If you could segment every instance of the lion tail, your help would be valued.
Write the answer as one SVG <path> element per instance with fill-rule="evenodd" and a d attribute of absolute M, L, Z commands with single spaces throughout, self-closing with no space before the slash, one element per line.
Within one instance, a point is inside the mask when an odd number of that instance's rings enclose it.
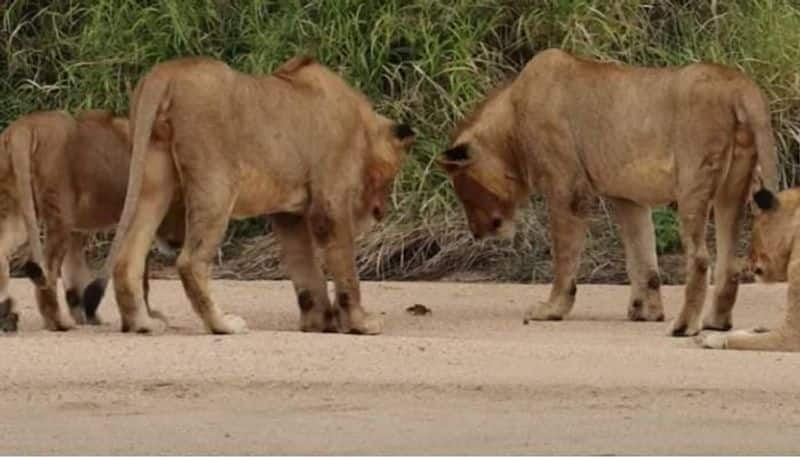
<path fill-rule="evenodd" d="M 160 111 L 166 109 L 169 104 L 169 80 L 161 77 L 151 72 L 142 79 L 133 95 L 131 102 L 131 112 L 130 119 L 131 127 L 132 149 L 128 183 L 123 209 L 108 256 L 98 277 L 84 291 L 84 305 L 88 316 L 93 316 L 102 299 L 123 242 L 132 223 L 141 192 L 147 150 L 153 130 L 153 126 Z"/>
<path fill-rule="evenodd" d="M 768 103 L 763 94 L 756 86 L 741 93 L 736 108 L 736 118 L 739 123 L 748 127 L 753 135 L 758 161 L 758 175 L 754 177 L 759 183 L 759 187 L 776 193 L 778 189 L 778 160 L 769 111 Z"/>
<path fill-rule="evenodd" d="M 32 259 L 25 264 L 24 269 L 27 276 L 40 288 L 45 287 L 47 283 L 47 277 L 38 221 L 35 208 L 33 189 L 33 181 L 31 171 L 31 155 L 36 149 L 38 144 L 36 135 L 36 131 L 27 127 L 12 127 L 5 134 L 4 145 L 11 158 L 11 162 L 15 178 L 18 196 L 28 237 Z"/>

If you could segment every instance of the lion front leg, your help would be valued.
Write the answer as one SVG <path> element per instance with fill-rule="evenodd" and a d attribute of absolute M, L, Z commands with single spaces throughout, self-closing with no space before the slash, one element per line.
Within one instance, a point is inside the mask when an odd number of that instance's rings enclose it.
<path fill-rule="evenodd" d="M 307 332 L 323 332 L 336 331 L 330 301 L 328 296 L 326 280 L 314 250 L 313 244 L 306 217 L 289 214 L 277 214 L 272 219 L 272 225 L 281 245 L 281 258 L 294 287 L 300 311 L 300 330 Z"/>
<path fill-rule="evenodd" d="M 61 269 L 64 290 L 70 313 L 76 324 L 83 325 L 87 323 L 87 314 L 83 302 L 83 297 L 85 289 L 91 281 L 91 273 L 85 259 L 83 249 L 87 235 L 73 231 L 70 235 Z M 94 325 L 101 323 L 95 318 L 90 322 Z"/>
<path fill-rule="evenodd" d="M 383 320 L 380 316 L 365 312 L 361 302 L 360 286 L 355 264 L 354 245 L 351 220 L 347 216 L 346 205 L 338 205 L 313 203 L 310 211 L 309 224 L 310 231 L 316 243 L 323 248 L 326 267 L 333 277 L 335 286 L 336 297 L 333 311 L 340 333 L 379 334 L 383 329 Z M 330 208 L 338 208 L 335 212 Z"/>
<path fill-rule="evenodd" d="M 42 284 L 41 280 L 37 283 L 36 278 L 33 282 L 37 285 L 35 292 L 38 306 L 46 328 L 53 331 L 63 331 L 71 329 L 73 325 L 62 315 L 58 299 L 57 288 L 60 270 L 67 250 L 67 243 L 69 235 L 68 231 L 58 226 L 57 222 L 49 221 L 44 252 L 47 271 L 47 282 Z"/>
<path fill-rule="evenodd" d="M 548 203 L 548 208 L 550 223 L 551 250 L 553 259 L 554 271 L 554 278 L 550 296 L 547 302 L 535 305 L 528 309 L 523 317 L 526 324 L 529 320 L 562 320 L 571 310 L 575 301 L 577 290 L 577 273 L 581 254 L 583 249 L 587 227 L 587 221 L 584 213 L 581 209 L 583 197 L 575 196 L 567 200 L 559 199 L 552 199 Z"/>
<path fill-rule="evenodd" d="M 614 209 L 614 218 L 619 227 L 625 248 L 626 268 L 631 284 L 631 294 L 628 306 L 628 318 L 633 321 L 664 321 L 664 312 L 661 297 L 660 288 L 661 284 L 657 261 L 655 235 L 650 208 L 627 200 L 617 199 L 611 199 Z"/>

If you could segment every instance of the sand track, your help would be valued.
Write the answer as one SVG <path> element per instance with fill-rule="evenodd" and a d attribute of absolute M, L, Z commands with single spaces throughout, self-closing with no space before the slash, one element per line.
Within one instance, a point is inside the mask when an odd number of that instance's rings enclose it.
<path fill-rule="evenodd" d="M 172 327 L 165 336 L 151 337 L 119 334 L 114 300 L 107 298 L 100 313 L 111 325 L 59 334 L 42 331 L 27 282 L 14 280 L 11 291 L 24 305 L 21 333 L 0 338 L 0 453 L 413 453 L 604 453 L 800 453 L 800 354 L 720 352 L 698 349 L 690 340 L 664 337 L 668 323 L 634 323 L 624 320 L 628 289 L 620 286 L 580 286 L 574 314 L 567 321 L 521 325 L 525 304 L 546 298 L 548 286 L 418 283 L 364 283 L 368 309 L 386 313 L 386 333 L 379 338 L 295 333 L 297 308 L 289 283 L 215 281 L 213 291 L 226 310 L 245 316 L 251 329 L 248 335 L 222 337 L 204 334 L 199 320 L 192 313 L 178 281 L 156 281 L 152 286 L 152 303 L 171 318 Z M 743 286 L 734 316 L 736 327 L 774 326 L 783 314 L 785 286 Z M 668 318 L 676 314 L 683 290 L 678 287 L 664 287 Z M 411 316 L 403 310 L 417 302 L 433 309 L 431 316 Z"/>

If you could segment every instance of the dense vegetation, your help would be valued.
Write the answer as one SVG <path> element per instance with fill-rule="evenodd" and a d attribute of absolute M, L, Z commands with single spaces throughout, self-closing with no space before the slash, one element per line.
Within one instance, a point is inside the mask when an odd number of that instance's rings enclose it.
<path fill-rule="evenodd" d="M 386 116 L 412 121 L 421 135 L 396 187 L 393 199 L 395 211 L 380 229 L 363 238 L 360 266 L 364 275 L 371 278 L 437 278 L 455 273 L 516 280 L 549 280 L 549 255 L 542 202 L 536 198 L 520 222 L 522 229 L 514 243 L 472 242 L 449 185 L 432 161 L 445 144 L 449 129 L 490 87 L 515 74 L 534 53 L 551 46 L 598 58 L 642 65 L 678 65 L 706 59 L 740 68 L 754 78 L 769 94 L 782 160 L 784 186 L 797 182 L 800 93 L 800 9 L 794 0 L 747 0 L 726 2 L 699 0 L 282 0 L 4 0 L 0 2 L 0 128 L 27 111 L 47 109 L 107 108 L 125 113 L 127 106 L 126 87 L 155 63 L 178 56 L 210 54 L 245 72 L 267 73 L 293 55 L 306 52 L 342 74 L 352 84 L 366 93 Z M 233 224 L 219 273 L 242 277 L 271 277 L 280 275 L 264 220 Z M 582 271 L 583 280 L 624 280 L 621 245 L 600 201 Z M 666 255 L 680 250 L 673 209 L 663 208 L 655 212 L 659 250 Z"/>

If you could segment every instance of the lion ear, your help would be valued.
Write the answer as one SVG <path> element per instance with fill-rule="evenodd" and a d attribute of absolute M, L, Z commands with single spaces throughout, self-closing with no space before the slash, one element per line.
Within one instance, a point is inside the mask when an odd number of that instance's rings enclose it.
<path fill-rule="evenodd" d="M 413 129 L 409 124 L 405 123 L 399 124 L 394 124 L 392 128 L 392 133 L 395 139 L 401 143 L 403 147 L 407 148 L 414 142 L 416 138 L 416 134 Z"/>
<path fill-rule="evenodd" d="M 466 166 L 472 163 L 474 159 L 473 154 L 467 144 L 459 144 L 443 152 L 443 154 L 438 158 L 438 162 L 446 171 L 452 171 Z"/>
<path fill-rule="evenodd" d="M 765 188 L 762 188 L 756 192 L 753 196 L 753 200 L 760 210 L 765 211 L 771 211 L 777 209 L 779 205 L 779 202 L 777 198 L 772 192 Z"/>
<path fill-rule="evenodd" d="M 415 137 L 415 133 L 413 129 L 410 125 L 406 123 L 400 124 L 395 124 L 393 131 L 396 138 L 400 140 L 404 140 Z"/>

